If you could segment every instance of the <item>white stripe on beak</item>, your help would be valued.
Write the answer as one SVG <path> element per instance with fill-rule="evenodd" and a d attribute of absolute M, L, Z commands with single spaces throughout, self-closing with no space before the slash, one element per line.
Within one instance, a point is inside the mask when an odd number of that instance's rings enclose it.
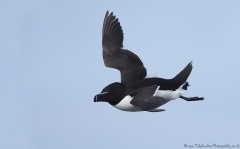
<path fill-rule="evenodd" d="M 105 94 L 109 92 L 102 92 L 104 93 L 99 93 L 101 94 Z"/>

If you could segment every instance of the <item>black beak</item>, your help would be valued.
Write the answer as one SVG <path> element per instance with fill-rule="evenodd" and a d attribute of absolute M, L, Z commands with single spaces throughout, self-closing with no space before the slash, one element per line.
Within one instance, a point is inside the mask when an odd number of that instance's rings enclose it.
<path fill-rule="evenodd" d="M 106 94 L 109 92 L 103 92 L 99 94 L 97 94 L 94 98 L 94 102 L 104 101 L 104 97 L 106 97 Z"/>
<path fill-rule="evenodd" d="M 97 94 L 94 98 L 94 102 L 97 102 L 97 96 L 98 96 Z"/>

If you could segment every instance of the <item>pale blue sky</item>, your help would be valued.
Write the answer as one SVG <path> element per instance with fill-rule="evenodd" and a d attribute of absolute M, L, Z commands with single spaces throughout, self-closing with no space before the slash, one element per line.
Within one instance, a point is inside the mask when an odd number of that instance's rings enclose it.
<path fill-rule="evenodd" d="M 140 149 L 147 148 L 183 148 L 184 144 L 194 145 L 199 144 L 215 144 L 223 145 L 228 144 L 233 145 L 240 144 L 240 122 L 239 118 L 240 108 L 239 88 L 240 80 L 240 1 L 204 0 L 195 1 L 191 0 L 175 1 L 171 0 L 165 1 L 159 0 L 142 2 L 138 1 L 112 1 L 108 0 L 94 1 L 69 0 L 65 1 L 43 0 L 0 0 L 0 149 L 78 149 L 135 148 Z M 107 10 L 112 11 L 120 20 L 124 33 L 124 47 L 132 50 L 140 56 L 150 74 L 158 73 L 158 77 L 172 78 L 192 60 L 194 69 L 188 80 L 191 85 L 184 96 L 204 96 L 206 101 L 189 102 L 179 99 L 172 101 L 161 107 L 167 111 L 156 113 L 141 112 L 135 113 L 123 112 L 118 110 L 106 103 L 93 103 L 93 96 L 100 92 L 106 85 L 120 80 L 119 71 L 105 67 L 102 60 L 101 34 L 103 19 Z"/>

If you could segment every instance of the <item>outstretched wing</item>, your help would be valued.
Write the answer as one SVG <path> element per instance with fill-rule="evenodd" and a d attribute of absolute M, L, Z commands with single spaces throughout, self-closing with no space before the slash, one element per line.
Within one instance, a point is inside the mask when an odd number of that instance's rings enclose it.
<path fill-rule="evenodd" d="M 159 87 L 157 85 L 153 85 L 153 86 L 144 87 L 134 91 L 134 92 L 130 94 L 130 96 L 134 96 L 130 103 L 134 106 L 138 107 L 143 110 L 146 111 L 155 112 L 164 111 L 162 110 L 158 110 L 154 108 L 156 108 L 168 102 L 168 101 L 161 97 L 154 96 Z"/>
<path fill-rule="evenodd" d="M 132 51 L 123 49 L 123 32 L 120 23 L 116 17 L 111 12 L 109 16 L 109 14 L 107 10 L 104 20 L 103 24 L 102 37 L 103 57 L 104 63 L 106 67 L 114 68 L 119 70 L 121 74 L 121 82 L 131 81 L 135 80 L 139 80 L 143 79 L 146 75 L 147 74 L 146 69 L 143 64 L 139 57 L 134 53 Z"/>

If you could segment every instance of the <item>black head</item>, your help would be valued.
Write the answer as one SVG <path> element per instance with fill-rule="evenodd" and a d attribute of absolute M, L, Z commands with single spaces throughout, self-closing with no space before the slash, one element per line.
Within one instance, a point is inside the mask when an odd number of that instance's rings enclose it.
<path fill-rule="evenodd" d="M 100 94 L 97 94 L 94 98 L 94 102 L 107 102 L 113 105 L 117 104 L 123 97 L 124 91 L 124 85 L 121 83 L 116 83 L 118 82 L 114 83 L 113 83 L 105 87 Z"/>

